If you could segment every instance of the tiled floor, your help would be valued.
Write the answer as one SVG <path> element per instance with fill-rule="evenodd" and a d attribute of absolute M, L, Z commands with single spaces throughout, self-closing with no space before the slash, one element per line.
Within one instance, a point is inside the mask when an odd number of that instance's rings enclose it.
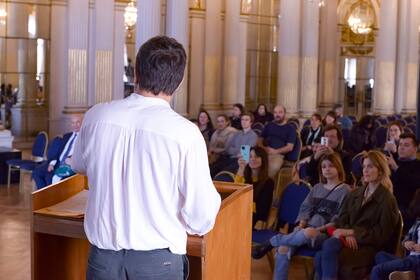
<path fill-rule="evenodd" d="M 19 184 L 14 184 L 9 189 L 4 185 L 0 185 L 0 279 L 15 280 L 26 280 L 30 279 L 30 224 L 29 201 L 32 184 L 29 180 L 29 175 L 26 174 L 23 191 L 19 192 Z M 252 279 L 259 280 L 271 280 L 271 275 L 268 260 L 265 256 L 262 260 L 252 260 Z M 304 274 L 302 266 L 292 266 L 290 273 L 290 279 L 304 279 Z"/>

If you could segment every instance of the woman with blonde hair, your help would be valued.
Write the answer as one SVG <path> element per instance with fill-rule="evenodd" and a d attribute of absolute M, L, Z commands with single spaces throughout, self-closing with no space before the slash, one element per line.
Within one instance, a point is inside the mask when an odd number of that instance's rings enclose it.
<path fill-rule="evenodd" d="M 317 253 L 315 257 L 315 264 L 317 275 L 317 279 L 354 279 L 358 277 L 354 275 L 355 270 L 372 266 L 376 252 L 386 249 L 386 248 L 392 237 L 398 221 L 398 210 L 396 201 L 392 193 L 392 184 L 389 178 L 390 172 L 385 156 L 380 151 L 369 151 L 363 155 L 363 186 L 350 193 L 345 200 L 340 214 L 335 224 L 335 227 L 329 227 L 327 231 L 331 237 L 325 241 L 322 246 L 322 250 Z"/>

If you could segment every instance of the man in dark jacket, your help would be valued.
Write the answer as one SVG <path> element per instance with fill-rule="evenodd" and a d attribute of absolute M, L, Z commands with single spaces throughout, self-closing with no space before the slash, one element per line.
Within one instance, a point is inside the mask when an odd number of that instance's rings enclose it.
<path fill-rule="evenodd" d="M 63 136 L 63 140 L 61 145 L 59 149 L 46 161 L 35 168 L 32 173 L 32 177 L 34 180 L 38 189 L 42 188 L 49 185 L 53 182 L 54 172 L 59 167 L 64 164 L 70 165 L 71 158 L 74 146 L 76 140 L 81 126 L 82 120 L 81 116 L 72 116 L 70 125 L 71 123 L 72 132 L 68 133 Z M 61 180 L 57 177 L 57 181 Z"/>
<path fill-rule="evenodd" d="M 388 163 L 392 171 L 391 179 L 393 184 L 393 191 L 398 203 L 399 208 L 403 217 L 404 223 L 404 233 L 408 230 L 414 221 L 408 214 L 408 210 L 410 202 L 414 196 L 415 192 L 420 188 L 420 161 L 416 159 L 417 148 L 418 144 L 415 135 L 412 133 L 401 133 L 398 151 L 398 160 L 394 159 L 391 154 L 388 158 Z"/>

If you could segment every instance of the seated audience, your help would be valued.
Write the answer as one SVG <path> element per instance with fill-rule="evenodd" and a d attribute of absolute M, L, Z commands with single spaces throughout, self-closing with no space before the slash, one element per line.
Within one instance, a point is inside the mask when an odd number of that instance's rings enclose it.
<path fill-rule="evenodd" d="M 348 117 L 343 115 L 343 106 L 340 104 L 338 104 L 334 106 L 334 112 L 336 113 L 337 119 L 337 123 L 342 129 L 346 129 L 350 130 L 352 128 L 353 124 L 352 120 Z"/>
<path fill-rule="evenodd" d="M 253 147 L 250 151 L 250 158 L 248 163 L 241 157 L 239 158 L 238 163 L 239 167 L 235 177 L 235 183 L 248 183 L 253 185 L 253 207 L 252 226 L 253 228 L 258 220 L 264 221 L 267 220 L 272 203 L 274 186 L 274 182 L 268 175 L 268 170 L 269 162 L 265 150 L 260 147 Z"/>
<path fill-rule="evenodd" d="M 234 172 L 238 169 L 238 159 L 241 155 L 240 150 L 242 145 L 247 145 L 251 147 L 255 146 L 257 142 L 258 137 L 256 133 L 251 129 L 253 117 L 251 113 L 244 113 L 241 117 L 241 125 L 242 129 L 236 132 L 227 143 L 225 148 L 226 154 L 220 155 L 218 159 L 214 163 L 210 165 L 211 174 L 213 178 L 218 172 L 224 170 Z"/>
<path fill-rule="evenodd" d="M 402 243 L 403 247 L 409 252 L 409 255 L 403 258 L 400 258 L 394 255 L 384 252 L 379 252 L 375 258 L 375 264 L 376 264 L 372 270 L 370 277 L 371 280 L 376 280 L 389 279 L 390 274 L 395 271 L 413 271 L 415 275 L 415 279 L 420 279 L 420 191 L 417 191 L 411 205 L 412 215 L 417 218 L 416 222 L 411 226 Z"/>
<path fill-rule="evenodd" d="M 312 147 L 317 141 L 319 143 L 323 133 L 321 123 L 322 125 L 322 118 L 320 114 L 316 113 L 315 113 L 311 116 L 310 121 L 310 126 L 302 129 L 301 136 L 302 143 L 301 158 L 304 158 L 309 156 L 313 154 Z"/>
<path fill-rule="evenodd" d="M 314 150 L 314 154 L 310 158 L 308 165 L 308 176 L 310 177 L 310 181 L 311 185 L 316 185 L 319 181 L 318 172 L 319 164 L 319 160 L 323 155 L 327 154 L 336 153 L 340 156 L 344 169 L 346 176 L 346 181 L 350 186 L 352 183 L 351 169 L 352 165 L 352 159 L 350 155 L 342 149 L 343 142 L 343 138 L 341 130 L 338 125 L 334 124 L 333 125 L 329 125 L 324 128 L 324 133 L 323 137 L 327 137 L 328 141 L 327 145 L 323 145 L 319 144 Z"/>
<path fill-rule="evenodd" d="M 409 204 L 415 193 L 420 187 L 420 161 L 416 159 L 417 146 L 418 144 L 415 135 L 411 133 L 403 133 L 400 137 L 398 149 L 398 159 L 394 159 L 393 155 L 387 157 L 389 165 L 392 171 L 391 179 L 394 187 L 394 194 L 397 200 L 399 208 L 403 217 L 404 223 L 404 231 L 405 233 L 414 221 L 409 218 L 408 211 Z"/>
<path fill-rule="evenodd" d="M 253 258 L 261 258 L 270 250 L 274 247 L 279 247 L 276 254 L 275 274 L 274 279 L 288 279 L 288 270 L 290 258 L 299 247 L 305 245 L 310 248 L 320 250 L 323 241 L 328 238 L 325 229 L 329 226 L 333 226 L 334 222 L 337 218 L 343 201 L 350 189 L 350 187 L 344 183 L 345 175 L 340 158 L 336 153 L 324 155 L 321 160 L 320 176 L 321 182 L 314 186 L 300 207 L 299 214 L 297 218 L 298 225 L 291 234 L 278 234 L 270 239 L 269 243 L 264 245 L 255 247 L 253 253 Z"/>
<path fill-rule="evenodd" d="M 279 170 L 283 164 L 285 155 L 293 150 L 294 144 L 296 140 L 297 133 L 293 126 L 287 123 L 286 114 L 286 110 L 282 105 L 277 105 L 274 109 L 274 121 L 266 125 L 260 136 L 259 141 L 259 146 L 262 146 L 268 154 L 269 166 L 269 173 L 268 173 L 271 178 L 274 178 L 276 174 Z"/>
<path fill-rule="evenodd" d="M 398 158 L 398 148 L 400 136 L 403 131 L 403 128 L 400 123 L 401 122 L 395 121 L 391 122 L 388 126 L 387 135 L 387 141 L 384 146 L 384 150 L 387 154 L 391 153 L 394 157 L 394 158 Z"/>
<path fill-rule="evenodd" d="M 375 130 L 374 121 L 374 117 L 369 115 L 365 115 L 367 116 L 362 117 L 358 123 L 353 126 L 350 135 L 349 149 L 353 156 L 363 151 L 369 151 L 374 148 L 375 148 L 376 144 Z"/>
<path fill-rule="evenodd" d="M 214 131 L 213 122 L 212 124 L 211 118 L 209 114 L 206 110 L 200 110 L 197 120 L 197 124 L 205 140 L 207 148 L 208 148 L 209 144 L 209 142 Z"/>
<path fill-rule="evenodd" d="M 34 169 L 32 173 L 32 177 L 34 180 L 38 189 L 42 188 L 51 184 L 59 181 L 65 177 L 75 174 L 73 173 L 70 167 L 71 163 L 71 158 L 73 153 L 74 145 L 78 136 L 80 129 L 82 121 L 82 116 L 72 116 L 70 123 L 73 132 L 68 133 L 63 136 L 62 147 L 59 149 L 57 154 L 47 161 L 39 165 Z"/>
<path fill-rule="evenodd" d="M 217 116 L 216 122 L 218 127 L 212 135 L 209 145 L 208 153 L 209 155 L 209 163 L 212 164 L 217 160 L 220 155 L 226 154 L 226 145 L 233 136 L 237 130 L 235 128 L 231 127 L 228 118 L 225 114 L 221 114 Z"/>
<path fill-rule="evenodd" d="M 232 127 L 239 130 L 242 129 L 241 124 L 241 116 L 244 112 L 244 108 L 242 104 L 238 103 L 237 103 L 233 105 L 232 110 L 232 115 L 230 118 L 230 122 Z"/>
<path fill-rule="evenodd" d="M 328 111 L 324 118 L 322 122 L 323 124 L 323 126 L 331 125 L 332 124 L 336 124 L 337 122 L 337 117 L 335 112 L 333 111 Z"/>
<path fill-rule="evenodd" d="M 363 175 L 364 185 L 350 193 L 345 200 L 339 216 L 335 223 L 335 227 L 327 229 L 331 237 L 323 242 L 322 249 L 315 255 L 315 266 L 318 279 L 355 279 L 355 270 L 362 268 L 368 268 L 372 265 L 376 253 L 386 248 L 398 223 L 398 210 L 396 201 L 392 193 L 392 184 L 389 178 L 390 172 L 385 156 L 381 152 L 375 151 L 369 151 L 363 157 Z"/>
<path fill-rule="evenodd" d="M 264 104 L 259 104 L 257 107 L 256 111 L 254 113 L 254 122 L 256 123 L 260 123 L 265 124 L 272 121 L 274 119 L 273 114 L 268 111 L 266 105 Z"/>

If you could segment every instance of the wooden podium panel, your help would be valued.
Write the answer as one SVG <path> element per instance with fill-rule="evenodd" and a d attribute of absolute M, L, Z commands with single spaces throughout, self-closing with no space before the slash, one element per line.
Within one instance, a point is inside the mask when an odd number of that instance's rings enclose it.
<path fill-rule="evenodd" d="M 219 182 L 214 181 L 215 186 L 222 198 L 222 203 L 213 230 L 203 236 L 188 236 L 187 247 L 187 253 L 190 263 L 190 275 L 188 279 L 250 279 L 251 271 L 252 199 L 252 186 L 248 185 Z M 82 218 L 73 218 L 39 214 L 33 212 L 31 229 L 32 241 L 31 245 L 32 253 L 32 279 L 39 280 L 74 280 L 85 279 L 87 263 L 90 245 L 84 231 Z M 32 210 L 34 211 L 60 203 L 87 188 L 87 177 L 76 175 L 58 183 L 32 193 Z"/>

